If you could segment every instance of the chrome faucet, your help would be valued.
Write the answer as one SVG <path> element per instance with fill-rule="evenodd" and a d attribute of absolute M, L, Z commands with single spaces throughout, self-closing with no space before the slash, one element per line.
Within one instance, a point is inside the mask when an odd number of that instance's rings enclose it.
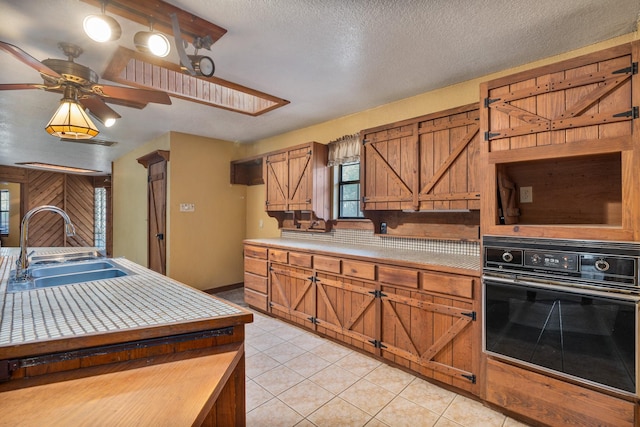
<path fill-rule="evenodd" d="M 28 244 L 28 226 L 31 217 L 37 213 L 44 211 L 48 211 L 55 212 L 61 215 L 65 222 L 65 231 L 68 237 L 75 235 L 75 228 L 66 212 L 58 207 L 49 205 L 44 205 L 32 209 L 25 214 L 21 222 L 20 248 L 21 248 L 20 256 L 17 262 L 16 275 L 16 279 L 26 279 L 29 265 L 27 250 Z"/>

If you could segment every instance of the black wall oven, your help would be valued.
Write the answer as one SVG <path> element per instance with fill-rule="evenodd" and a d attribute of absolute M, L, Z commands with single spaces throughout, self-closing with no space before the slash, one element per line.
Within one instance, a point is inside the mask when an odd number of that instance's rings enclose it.
<path fill-rule="evenodd" d="M 533 239 L 485 236 L 483 240 L 483 350 L 491 356 L 525 366 L 532 367 L 580 382 L 639 397 L 638 382 L 638 322 L 640 298 L 638 275 L 638 262 L 640 258 L 640 244 L 633 243 L 543 239 Z"/>

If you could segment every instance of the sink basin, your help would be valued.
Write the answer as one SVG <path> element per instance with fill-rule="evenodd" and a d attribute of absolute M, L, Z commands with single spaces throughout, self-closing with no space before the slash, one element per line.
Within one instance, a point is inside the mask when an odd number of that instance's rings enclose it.
<path fill-rule="evenodd" d="M 62 274 L 36 278 L 33 280 L 35 288 L 40 288 L 58 286 L 77 283 L 120 277 L 128 275 L 128 273 L 123 270 L 116 268 L 110 268 L 108 269 L 104 269 L 89 271 L 78 272 L 69 274 Z"/>
<path fill-rule="evenodd" d="M 30 259 L 30 266 L 53 264 L 57 264 L 99 259 L 104 259 L 104 256 L 98 251 L 79 251 L 77 252 L 70 252 L 57 254 L 39 255 L 32 256 Z"/>
<path fill-rule="evenodd" d="M 78 262 L 59 264 L 61 265 L 39 267 L 31 269 L 30 273 L 32 278 L 37 278 L 76 273 L 98 270 L 117 268 L 114 263 L 107 261 L 91 261 L 87 262 Z"/>
<path fill-rule="evenodd" d="M 111 259 L 102 258 L 98 260 L 82 261 L 60 261 L 60 263 L 53 265 L 49 263 L 39 264 L 30 267 L 28 277 L 24 279 L 15 279 L 15 271 L 11 272 L 7 288 L 7 292 L 11 293 L 34 289 L 66 285 L 70 284 L 115 278 L 135 274 Z"/>

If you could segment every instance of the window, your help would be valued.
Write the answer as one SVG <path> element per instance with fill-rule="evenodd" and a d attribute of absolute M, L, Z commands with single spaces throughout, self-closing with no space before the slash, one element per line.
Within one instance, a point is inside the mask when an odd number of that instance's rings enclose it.
<path fill-rule="evenodd" d="M 0 191 L 0 234 L 7 235 L 9 234 L 9 222 L 10 200 L 10 195 L 9 190 L 4 189 Z"/>
<path fill-rule="evenodd" d="M 106 245 L 106 222 L 107 218 L 106 207 L 106 188 L 95 188 L 95 193 L 94 228 L 95 247 L 101 249 L 105 249 Z"/>
<path fill-rule="evenodd" d="M 339 198 L 338 202 L 339 210 L 338 214 L 340 218 L 362 218 L 363 214 L 360 210 L 360 165 L 358 161 L 351 163 L 346 163 L 339 166 Z"/>

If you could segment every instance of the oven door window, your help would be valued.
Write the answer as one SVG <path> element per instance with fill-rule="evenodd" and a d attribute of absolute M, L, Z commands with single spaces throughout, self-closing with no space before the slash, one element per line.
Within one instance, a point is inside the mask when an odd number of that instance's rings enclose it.
<path fill-rule="evenodd" d="M 580 379 L 636 394 L 636 324 L 637 303 L 613 298 L 587 296 L 577 293 L 544 289 L 519 285 L 497 283 L 485 281 L 485 350 L 495 355 L 503 356 Z"/>

